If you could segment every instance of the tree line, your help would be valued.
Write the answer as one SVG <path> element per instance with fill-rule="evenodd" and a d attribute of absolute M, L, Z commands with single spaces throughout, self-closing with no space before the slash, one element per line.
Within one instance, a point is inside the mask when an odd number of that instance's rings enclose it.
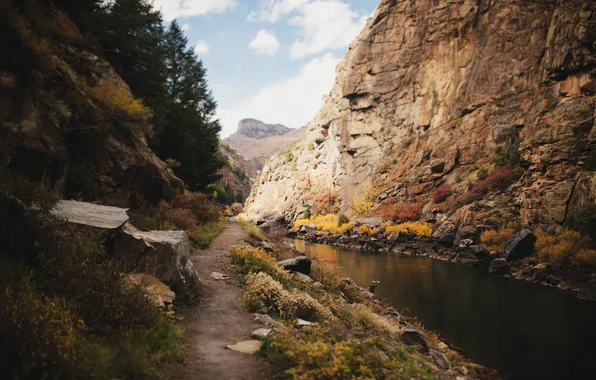
<path fill-rule="evenodd" d="M 53 0 L 54 4 L 66 13 L 84 35 L 87 47 L 107 60 L 130 87 L 135 97 L 142 99 L 145 105 L 152 110 L 152 134 L 148 138 L 151 147 L 160 158 L 174 164 L 172 168 L 177 176 L 184 180 L 190 189 L 204 191 L 208 185 L 214 183 L 219 179 L 218 172 L 226 162 L 218 153 L 220 124 L 215 115 L 216 103 L 208 86 L 205 67 L 188 42 L 179 24 L 175 21 L 166 25 L 160 13 L 149 0 L 115 0 L 107 2 L 103 0 Z"/>

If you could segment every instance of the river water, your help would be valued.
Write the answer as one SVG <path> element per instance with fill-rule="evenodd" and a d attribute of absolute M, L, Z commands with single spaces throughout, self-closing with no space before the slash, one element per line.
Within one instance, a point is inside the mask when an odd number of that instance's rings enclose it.
<path fill-rule="evenodd" d="M 489 275 L 486 270 L 475 269 L 463 265 L 426 258 L 397 256 L 392 254 L 371 253 L 310 243 L 296 239 L 295 244 L 299 251 L 345 273 L 359 285 L 368 288 L 372 280 L 380 280 L 376 295 L 388 300 L 405 315 L 416 316 L 425 326 L 453 344 L 463 349 L 473 361 L 498 370 L 508 379 L 596 379 L 596 302 L 579 300 L 571 293 L 511 279 L 506 279 Z"/>

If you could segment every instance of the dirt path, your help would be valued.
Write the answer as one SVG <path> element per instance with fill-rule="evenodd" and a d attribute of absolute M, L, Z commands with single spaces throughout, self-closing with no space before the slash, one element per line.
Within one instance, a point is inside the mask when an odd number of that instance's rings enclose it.
<path fill-rule="evenodd" d="M 228 224 L 225 231 L 215 239 L 208 250 L 197 251 L 192 259 L 204 285 L 200 303 L 187 309 L 184 313 L 184 319 L 181 324 L 184 330 L 184 338 L 191 351 L 182 364 L 175 366 L 165 374 L 167 379 L 246 380 L 271 378 L 267 366 L 260 358 L 226 349 L 227 345 L 250 339 L 251 332 L 263 326 L 253 320 L 252 315 L 242 309 L 241 300 L 242 290 L 236 285 L 236 277 L 228 255 L 230 247 L 249 236 L 236 224 Z M 214 271 L 229 275 L 232 280 L 216 281 L 209 275 Z"/>

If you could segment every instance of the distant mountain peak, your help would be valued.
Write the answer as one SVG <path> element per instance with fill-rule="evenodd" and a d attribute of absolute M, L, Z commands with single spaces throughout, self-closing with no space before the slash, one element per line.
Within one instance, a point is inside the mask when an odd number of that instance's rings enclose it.
<path fill-rule="evenodd" d="M 239 134 L 259 140 L 272 136 L 282 136 L 293 130 L 281 124 L 268 124 L 258 120 L 250 118 L 240 120 L 236 134 Z"/>

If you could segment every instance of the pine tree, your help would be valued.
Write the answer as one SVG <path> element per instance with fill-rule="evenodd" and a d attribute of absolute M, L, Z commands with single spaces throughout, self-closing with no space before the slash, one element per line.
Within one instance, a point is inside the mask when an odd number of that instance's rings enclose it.
<path fill-rule="evenodd" d="M 208 185 L 214 183 L 218 178 L 217 172 L 223 165 L 223 159 L 218 156 L 220 124 L 215 118 L 216 104 L 208 87 L 205 68 L 192 49 L 188 47 L 188 41 L 177 22 L 173 20 L 165 36 L 166 71 L 167 75 L 166 85 L 169 97 L 168 113 L 164 129 L 157 138 L 159 151 L 163 157 L 174 158 L 183 165 L 175 171 L 192 189 L 205 190 Z"/>

